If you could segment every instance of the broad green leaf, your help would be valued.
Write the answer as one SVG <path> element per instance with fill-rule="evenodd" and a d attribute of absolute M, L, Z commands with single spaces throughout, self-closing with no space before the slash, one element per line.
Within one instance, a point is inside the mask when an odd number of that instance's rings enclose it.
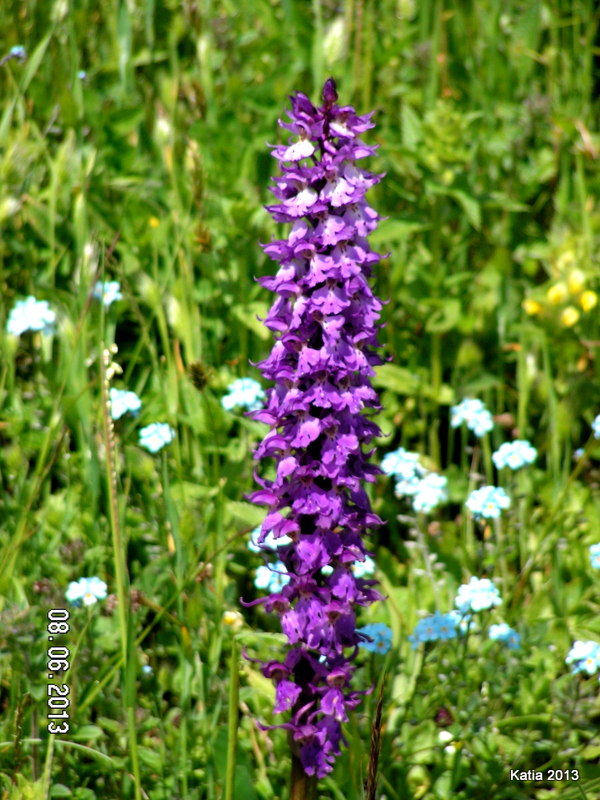
<path fill-rule="evenodd" d="M 27 65 L 24 71 L 21 83 L 21 92 L 24 93 L 26 91 L 35 75 L 44 57 L 46 50 L 54 32 L 53 28 L 40 42 L 27 60 Z"/>
<path fill-rule="evenodd" d="M 261 339 L 265 341 L 271 339 L 271 333 L 269 329 L 264 326 L 263 322 L 257 319 L 257 315 L 264 319 L 267 315 L 268 309 L 267 303 L 262 301 L 255 301 L 245 304 L 240 304 L 233 306 L 231 310 L 236 319 L 237 319 Z"/>
<path fill-rule="evenodd" d="M 74 740 L 81 741 L 93 741 L 101 738 L 105 735 L 103 730 L 98 725 L 82 725 L 68 735 Z"/>
<path fill-rule="evenodd" d="M 164 767 L 162 753 L 145 746 L 138 745 L 138 754 L 141 762 L 155 772 L 159 774 L 161 773 Z"/>
<path fill-rule="evenodd" d="M 374 386 L 392 390 L 399 394 L 412 396 L 418 394 L 420 386 L 420 381 L 418 377 L 405 368 L 392 364 L 386 364 L 375 368 L 376 375 L 373 380 Z"/>
<path fill-rule="evenodd" d="M 436 300 L 434 304 L 439 306 L 434 310 L 427 320 L 425 326 L 426 330 L 430 332 L 440 333 L 448 331 L 455 327 L 460 317 L 461 311 L 461 305 L 460 300 L 453 298 L 448 298 L 443 300 Z M 433 306 L 434 301 L 430 301 Z"/>
<path fill-rule="evenodd" d="M 441 195 L 449 197 L 457 201 L 464 211 L 470 224 L 479 231 L 481 225 L 481 209 L 478 200 L 462 190 L 444 186 L 432 181 L 426 181 L 425 188 L 427 194 Z"/>
<path fill-rule="evenodd" d="M 420 119 L 416 113 L 408 103 L 404 102 L 402 106 L 401 117 L 401 121 L 402 141 L 405 146 L 414 149 L 418 145 L 422 138 L 422 124 Z"/>
<path fill-rule="evenodd" d="M 234 521 L 241 523 L 245 526 L 254 527 L 262 523 L 265 516 L 265 510 L 250 503 L 240 501 L 230 500 L 226 504 L 226 510 Z"/>
<path fill-rule="evenodd" d="M 431 227 L 419 221 L 396 218 L 383 221 L 378 229 L 371 235 L 370 240 L 372 245 L 376 246 L 390 242 L 401 241 L 407 238 L 414 233 L 427 229 Z"/>

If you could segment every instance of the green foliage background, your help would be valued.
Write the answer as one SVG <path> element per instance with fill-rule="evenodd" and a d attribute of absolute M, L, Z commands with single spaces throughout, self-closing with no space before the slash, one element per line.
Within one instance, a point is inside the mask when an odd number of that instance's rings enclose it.
<path fill-rule="evenodd" d="M 597 10 L 592 0 L 455 0 L 377 0 L 314 1 L 0 0 L 0 55 L 21 43 L 28 56 L 0 66 L 0 764 L 3 798 L 284 799 L 290 762 L 284 733 L 256 729 L 254 717 L 270 723 L 274 687 L 239 653 L 242 643 L 253 657 L 275 658 L 284 646 L 275 621 L 252 609 L 242 625 L 224 623 L 224 614 L 257 595 L 252 579 L 260 560 L 246 549 L 247 535 L 263 515 L 242 499 L 253 483 L 251 450 L 265 428 L 221 407 L 220 398 L 235 377 L 260 377 L 249 363 L 267 356 L 271 334 L 259 324 L 271 300 L 253 279 L 274 269 L 257 244 L 281 235 L 263 208 L 275 165 L 267 145 L 285 140 L 278 123 L 290 93 L 301 89 L 316 101 L 325 77 L 335 76 L 341 101 L 377 114 L 367 141 L 381 145 L 369 169 L 388 173 L 369 201 L 387 219 L 372 238 L 373 247 L 388 254 L 377 271 L 374 290 L 385 299 L 383 342 L 393 361 L 377 371 L 383 406 L 379 455 L 397 445 L 418 451 L 448 476 L 451 502 L 432 522 L 407 520 L 387 478 L 372 488 L 373 508 L 388 522 L 373 545 L 386 601 L 363 621 L 384 621 L 394 630 L 394 647 L 387 657 L 379 798 L 515 798 L 596 797 L 600 788 L 597 681 L 570 676 L 563 660 L 574 638 L 600 640 L 598 578 L 590 568 L 587 548 L 600 539 L 598 449 L 591 440 L 576 467 L 572 452 L 587 443 L 600 388 L 598 307 L 585 311 L 581 293 L 599 291 L 600 209 Z M 458 584 L 484 572 L 501 580 L 504 618 L 523 634 L 523 650 L 516 656 L 479 637 L 413 653 L 406 640 L 421 611 L 449 610 Z M 111 602 L 71 613 L 71 732 L 53 739 L 46 734 L 46 611 L 63 605 L 67 583 L 95 574 L 108 582 Z M 114 342 L 123 371 L 112 383 L 142 396 L 142 414 L 116 424 L 117 507 L 112 517 L 100 377 L 102 345 Z M 370 696 L 348 726 L 349 748 L 319 790 L 322 798 L 362 798 L 374 701 Z M 513 504 L 503 532 L 505 548 L 491 531 L 474 532 L 461 506 L 479 471 L 512 491 Z M 497 417 L 491 440 L 473 448 L 449 427 L 449 406 L 466 396 L 480 396 Z M 6 318 L 17 300 L 32 293 L 58 313 L 54 335 L 7 336 Z M 513 437 L 530 439 L 540 452 L 535 467 L 518 476 L 493 475 L 490 450 Z M 155 457 L 138 446 L 136 429 L 159 419 L 177 430 L 175 442 Z M 509 782 L 510 767 L 579 769 L 580 782 Z M 119 280 L 125 298 L 104 312 L 89 296 L 97 278 Z M 355 683 L 363 689 L 382 674 L 383 663 L 362 656 Z M 439 739 L 441 709 L 448 711 L 456 747 L 450 757 Z"/>

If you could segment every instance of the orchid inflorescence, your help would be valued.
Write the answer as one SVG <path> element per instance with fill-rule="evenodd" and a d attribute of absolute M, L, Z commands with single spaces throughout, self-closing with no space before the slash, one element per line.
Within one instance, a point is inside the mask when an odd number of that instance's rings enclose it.
<path fill-rule="evenodd" d="M 263 323 L 275 333 L 275 344 L 269 357 L 259 364 L 263 377 L 276 383 L 267 392 L 266 408 L 248 413 L 255 419 L 268 424 L 271 428 L 255 451 L 255 459 L 273 458 L 277 466 L 274 481 L 255 476 L 261 488 L 250 496 L 251 501 L 269 507 L 257 543 L 289 536 L 291 541 L 277 548 L 279 578 L 271 594 L 256 601 L 279 616 L 290 647 L 284 659 L 263 664 L 263 674 L 276 682 L 275 713 L 291 711 L 291 719 L 278 727 L 289 729 L 293 752 L 307 774 L 322 777 L 331 771 L 344 739 L 341 726 L 364 693 L 349 689 L 359 644 L 370 640 L 356 629 L 356 610 L 381 598 L 372 580 L 352 571 L 353 562 L 363 562 L 370 556 L 363 536 L 382 521 L 372 511 L 362 480 L 373 482 L 380 469 L 368 463 L 362 448 L 382 432 L 361 410 L 381 407 L 369 380 L 382 360 L 375 352 L 381 302 L 373 294 L 367 281 L 381 256 L 371 251 L 366 236 L 377 227 L 379 216 L 365 201 L 365 192 L 382 178 L 356 166 L 356 161 L 374 153 L 376 148 L 365 144 L 357 137 L 373 126 L 369 115 L 358 116 L 352 106 L 339 107 L 334 80 L 328 79 L 323 89 L 323 105 L 317 109 L 302 92 L 291 98 L 290 122 L 279 122 L 297 138 L 291 144 L 274 147 L 273 154 L 283 169 L 272 190 L 279 203 L 266 207 L 276 222 L 292 224 L 288 238 L 263 245 L 265 252 L 281 265 L 276 275 L 260 278 L 260 284 L 278 295 Z"/>

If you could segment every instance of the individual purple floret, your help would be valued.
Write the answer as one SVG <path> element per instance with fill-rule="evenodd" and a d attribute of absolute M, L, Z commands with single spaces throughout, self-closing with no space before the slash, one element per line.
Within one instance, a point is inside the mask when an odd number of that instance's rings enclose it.
<path fill-rule="evenodd" d="M 255 478 L 261 488 L 248 498 L 269 508 L 257 542 L 288 536 L 292 542 L 277 548 L 277 556 L 286 568 L 290 580 L 274 593 L 255 601 L 278 615 L 291 648 L 283 663 L 271 662 L 263 667 L 264 674 L 277 682 L 275 712 L 291 711 L 291 720 L 278 727 L 289 729 L 293 752 L 307 774 L 322 777 L 331 771 L 344 739 L 341 725 L 359 702 L 359 693 L 349 689 L 359 644 L 367 639 L 355 629 L 357 609 L 382 598 L 370 580 L 351 568 L 371 555 L 364 539 L 370 529 L 383 523 L 372 511 L 362 480 L 373 482 L 381 470 L 366 461 L 374 450 L 362 451 L 381 431 L 362 409 L 380 409 L 378 397 L 369 380 L 382 359 L 376 352 L 381 304 L 367 283 L 381 256 L 370 249 L 366 236 L 377 227 L 379 216 L 365 201 L 365 192 L 383 178 L 359 167 L 356 162 L 376 151 L 357 137 L 372 127 L 371 114 L 359 116 L 351 106 L 338 106 L 335 82 L 329 78 L 323 89 L 324 104 L 317 109 L 302 92 L 291 98 L 290 122 L 280 122 L 294 137 L 272 151 L 282 170 L 272 190 L 278 202 L 266 208 L 277 222 L 292 224 L 288 237 L 263 246 L 266 253 L 280 265 L 275 275 L 258 279 L 261 285 L 278 295 L 263 323 L 274 332 L 275 343 L 269 357 L 258 365 L 265 379 L 276 382 L 267 392 L 266 408 L 248 414 L 271 428 L 254 452 L 255 459 L 275 459 L 276 479 Z"/>

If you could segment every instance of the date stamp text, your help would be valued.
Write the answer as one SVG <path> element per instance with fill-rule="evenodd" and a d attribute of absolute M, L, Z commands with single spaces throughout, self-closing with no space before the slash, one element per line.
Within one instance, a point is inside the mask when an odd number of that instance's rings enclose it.
<path fill-rule="evenodd" d="M 47 629 L 49 647 L 47 651 L 47 676 L 49 681 L 64 677 L 70 666 L 70 652 L 67 647 L 50 644 L 61 636 L 66 635 L 71 630 L 68 621 L 70 617 L 69 611 L 65 609 L 50 609 L 47 615 L 48 620 Z M 64 734 L 69 732 L 69 709 L 70 703 L 69 694 L 70 688 L 66 683 L 48 683 L 47 689 L 48 703 L 48 732 L 54 734 Z"/>

